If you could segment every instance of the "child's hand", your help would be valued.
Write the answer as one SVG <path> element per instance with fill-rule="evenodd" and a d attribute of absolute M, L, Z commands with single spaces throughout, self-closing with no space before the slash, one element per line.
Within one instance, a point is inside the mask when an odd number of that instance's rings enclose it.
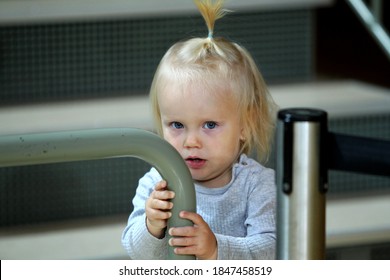
<path fill-rule="evenodd" d="M 169 240 L 169 244 L 172 246 L 182 246 L 174 249 L 175 254 L 195 255 L 198 259 L 209 260 L 217 258 L 217 244 L 216 237 L 207 224 L 200 215 L 192 212 L 182 211 L 180 213 L 180 217 L 186 219 L 190 220 L 195 224 L 193 226 L 170 228 L 169 234 L 174 237 Z"/>
<path fill-rule="evenodd" d="M 165 229 L 167 226 L 167 221 L 172 215 L 169 210 L 173 208 L 173 203 L 168 200 L 172 199 L 175 195 L 174 192 L 167 190 L 167 182 L 163 180 L 156 184 L 155 189 L 147 200 L 145 206 L 146 218 L 147 227 L 150 233 L 157 238 L 162 238 L 164 235 Z"/>

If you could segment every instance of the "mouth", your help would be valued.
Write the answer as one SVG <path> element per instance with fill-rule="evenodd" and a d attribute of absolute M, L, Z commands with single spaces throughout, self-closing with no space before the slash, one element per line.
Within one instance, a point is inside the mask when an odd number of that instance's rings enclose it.
<path fill-rule="evenodd" d="M 205 165 L 206 161 L 206 160 L 201 158 L 195 157 L 189 157 L 185 159 L 185 161 L 188 167 L 193 169 L 197 169 L 201 168 Z"/>

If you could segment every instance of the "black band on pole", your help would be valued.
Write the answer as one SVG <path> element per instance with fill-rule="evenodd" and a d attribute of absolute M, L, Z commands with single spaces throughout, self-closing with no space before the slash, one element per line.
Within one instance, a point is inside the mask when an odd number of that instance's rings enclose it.
<path fill-rule="evenodd" d="M 328 169 L 353 172 L 384 176 L 390 176 L 390 141 L 347 135 L 333 133 L 329 132 L 328 135 Z"/>
<path fill-rule="evenodd" d="M 285 109 L 278 112 L 278 119 L 284 123 L 283 154 L 284 158 L 283 163 L 283 191 L 287 194 L 292 193 L 292 180 L 293 172 L 292 168 L 293 156 L 293 124 L 297 122 L 311 122 L 318 123 L 321 129 L 320 134 L 320 147 L 322 147 L 320 151 L 320 182 L 320 192 L 327 192 L 328 182 L 328 164 L 327 151 L 328 147 L 326 143 L 328 130 L 327 121 L 327 113 L 322 110 L 311 108 L 292 108 L 290 109 Z"/>

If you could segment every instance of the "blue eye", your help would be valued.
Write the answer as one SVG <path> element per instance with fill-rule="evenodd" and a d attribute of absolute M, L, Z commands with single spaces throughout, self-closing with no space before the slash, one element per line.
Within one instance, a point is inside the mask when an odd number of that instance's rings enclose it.
<path fill-rule="evenodd" d="M 172 122 L 171 125 L 172 128 L 176 129 L 180 129 L 184 128 L 184 125 L 182 123 L 178 122 Z"/>
<path fill-rule="evenodd" d="M 209 121 L 204 124 L 204 128 L 209 129 L 215 129 L 217 126 L 216 122 L 210 121 Z"/>

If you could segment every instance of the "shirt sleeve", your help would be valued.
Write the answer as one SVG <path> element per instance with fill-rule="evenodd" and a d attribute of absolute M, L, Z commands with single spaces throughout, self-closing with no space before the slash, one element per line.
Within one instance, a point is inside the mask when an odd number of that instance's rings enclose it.
<path fill-rule="evenodd" d="M 161 180 L 161 177 L 156 170 L 152 168 L 152 170 L 144 175 L 139 181 L 135 196 L 133 200 L 133 212 L 130 214 L 127 225 L 122 234 L 122 244 L 131 259 L 165 259 L 167 255 L 167 237 L 159 239 L 150 234 L 146 226 L 145 203 L 153 190 L 156 183 Z"/>
<path fill-rule="evenodd" d="M 251 190 L 247 197 L 247 216 L 245 223 L 247 229 L 247 233 L 245 237 L 236 237 L 220 234 L 216 234 L 218 246 L 218 259 L 243 259 L 247 260 L 256 259 L 275 259 L 276 237 L 276 224 L 275 220 L 276 212 L 276 189 L 274 175 L 274 171 L 270 169 L 263 169 L 260 174 L 251 174 L 248 178 L 248 183 L 251 184 Z"/>

